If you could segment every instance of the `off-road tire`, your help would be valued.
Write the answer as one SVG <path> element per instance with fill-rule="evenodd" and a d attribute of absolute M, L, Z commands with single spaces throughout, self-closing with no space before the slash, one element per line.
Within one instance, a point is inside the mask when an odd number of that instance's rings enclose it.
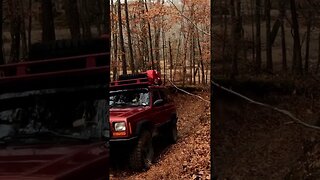
<path fill-rule="evenodd" d="M 167 133 L 167 139 L 170 144 L 174 144 L 176 143 L 178 138 L 177 123 L 173 122 L 171 123 L 170 123 L 167 129 L 166 135 Z"/>
<path fill-rule="evenodd" d="M 154 152 L 153 150 L 152 139 L 151 133 L 148 131 L 143 131 L 140 136 L 137 143 L 132 152 L 130 155 L 130 160 L 129 158 L 130 163 L 130 167 L 135 171 L 145 171 L 149 169 L 152 163 Z"/>

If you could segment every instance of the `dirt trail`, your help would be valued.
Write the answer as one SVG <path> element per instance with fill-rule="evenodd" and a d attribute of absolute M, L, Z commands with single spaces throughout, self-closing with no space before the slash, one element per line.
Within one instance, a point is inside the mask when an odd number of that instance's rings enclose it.
<path fill-rule="evenodd" d="M 164 179 L 162 180 L 199 179 L 210 179 L 210 104 L 188 95 L 182 94 L 175 94 L 175 101 L 178 111 L 179 120 L 178 121 L 178 132 L 179 138 L 177 144 L 166 147 L 157 158 L 157 160 L 147 172 L 137 173 L 131 173 L 123 169 L 111 170 L 110 180 L 121 180 L 125 179 L 132 180 L 145 180 L 143 179 L 152 180 L 157 180 Z M 208 100 L 210 99 L 210 94 L 201 92 L 199 95 Z"/>

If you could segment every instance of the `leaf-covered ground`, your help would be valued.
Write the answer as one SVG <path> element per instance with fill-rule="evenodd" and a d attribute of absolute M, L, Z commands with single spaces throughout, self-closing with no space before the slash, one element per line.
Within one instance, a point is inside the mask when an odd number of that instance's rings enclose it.
<path fill-rule="evenodd" d="M 176 144 L 166 147 L 158 156 L 155 163 L 152 166 L 147 172 L 135 173 L 130 172 L 125 168 L 112 168 L 110 178 L 112 180 L 121 180 L 125 179 L 132 180 L 162 180 L 177 180 L 184 179 L 188 180 L 199 179 L 209 180 L 210 179 L 210 104 L 200 100 L 195 97 L 179 93 L 175 95 L 175 101 L 178 111 L 179 120 L 178 123 L 178 131 L 179 139 Z M 210 99 L 210 93 L 202 92 L 199 95 L 208 100 Z"/>
<path fill-rule="evenodd" d="M 304 179 L 320 179 L 320 165 L 319 161 L 320 153 L 319 146 L 320 148 L 320 131 L 308 129 L 296 123 L 291 119 L 277 112 L 252 104 L 245 102 L 234 96 L 223 98 L 220 94 L 214 103 L 215 112 L 214 119 L 218 119 L 214 123 L 214 144 L 213 149 L 216 174 L 219 180 L 232 179 L 238 180 L 259 179 L 285 179 L 289 180 Z M 304 95 L 279 95 L 271 94 L 263 97 L 259 97 L 261 101 L 283 109 L 289 110 L 299 118 L 312 125 L 319 125 L 319 111 L 320 103 L 318 99 L 314 99 L 314 96 L 308 97 Z"/>

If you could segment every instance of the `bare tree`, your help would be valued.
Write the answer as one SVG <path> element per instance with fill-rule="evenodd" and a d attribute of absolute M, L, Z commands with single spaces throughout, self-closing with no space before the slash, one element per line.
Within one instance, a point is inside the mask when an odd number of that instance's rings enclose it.
<path fill-rule="evenodd" d="M 153 69 L 155 68 L 154 63 L 153 51 L 152 38 L 151 30 L 151 26 L 149 21 L 147 21 L 148 32 L 150 51 L 149 50 L 150 56 L 150 58 L 152 66 L 151 68 Z M 145 8 L 147 14 L 149 10 L 148 9 L 147 0 L 145 0 Z"/>
<path fill-rule="evenodd" d="M 123 74 L 127 74 L 127 70 L 126 55 L 125 47 L 124 43 L 123 30 L 122 25 L 121 4 L 120 0 L 117 0 L 118 10 L 118 20 L 119 18 L 118 22 L 119 30 L 120 44 L 121 54 L 122 66 Z"/>
<path fill-rule="evenodd" d="M 126 26 L 128 38 L 128 43 L 130 58 L 130 65 L 132 73 L 136 72 L 135 71 L 134 59 L 133 55 L 132 40 L 130 26 L 129 17 L 128 8 L 128 4 L 127 0 L 125 0 L 125 8 L 126 22 Z"/>

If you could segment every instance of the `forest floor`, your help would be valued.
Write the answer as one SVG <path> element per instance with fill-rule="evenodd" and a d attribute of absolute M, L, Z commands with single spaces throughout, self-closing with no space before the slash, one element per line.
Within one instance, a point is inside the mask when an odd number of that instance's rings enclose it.
<path fill-rule="evenodd" d="M 143 179 L 152 180 L 169 180 L 177 180 L 184 179 L 188 180 L 199 179 L 210 179 L 210 103 L 205 102 L 195 97 L 180 93 L 176 93 L 174 99 L 177 109 L 179 118 L 178 123 L 178 142 L 173 145 L 165 145 L 165 143 L 157 142 L 159 145 L 155 145 L 157 149 L 155 162 L 148 171 L 140 173 L 131 172 L 123 165 L 111 167 L 110 180 L 122 180 L 126 179 L 131 180 L 145 180 Z M 206 92 L 197 92 L 195 93 L 208 100 L 210 100 L 210 93 Z"/>
<path fill-rule="evenodd" d="M 297 123 L 288 117 L 272 110 L 249 103 L 233 95 L 220 91 L 216 91 L 215 100 L 213 106 L 214 109 L 213 142 L 215 173 L 219 180 L 229 179 L 233 180 L 244 179 L 248 180 L 253 179 L 285 179 L 289 180 L 302 179 L 320 179 L 320 130 L 307 128 Z M 307 88 L 308 92 L 300 93 L 295 90 L 286 94 L 268 91 L 258 94 L 257 89 L 247 88 L 244 92 L 248 94 L 252 99 L 260 101 L 282 109 L 288 110 L 297 117 L 307 123 L 315 126 L 319 126 L 320 114 L 319 110 L 320 106 L 319 89 L 317 82 Z"/>

